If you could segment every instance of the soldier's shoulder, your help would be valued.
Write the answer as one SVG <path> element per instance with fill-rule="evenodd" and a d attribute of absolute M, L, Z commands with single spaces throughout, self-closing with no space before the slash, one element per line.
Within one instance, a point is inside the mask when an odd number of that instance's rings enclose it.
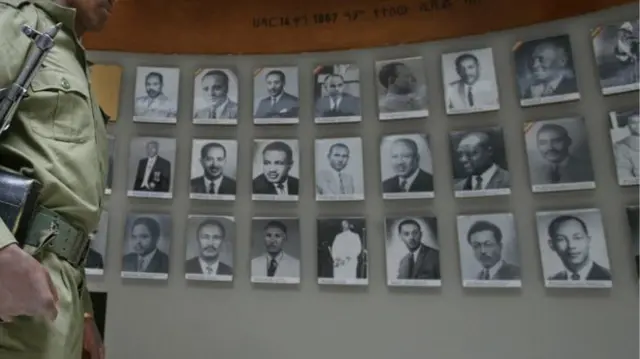
<path fill-rule="evenodd" d="M 0 0 L 0 4 L 9 6 L 17 9 L 21 8 L 26 5 L 30 4 L 30 1 L 26 0 Z"/>
<path fill-rule="evenodd" d="M 26 20 L 29 25 L 34 25 L 37 20 L 38 16 L 36 7 L 32 2 L 25 0 L 0 0 L 0 15 L 4 18 L 13 22 L 17 20 Z"/>

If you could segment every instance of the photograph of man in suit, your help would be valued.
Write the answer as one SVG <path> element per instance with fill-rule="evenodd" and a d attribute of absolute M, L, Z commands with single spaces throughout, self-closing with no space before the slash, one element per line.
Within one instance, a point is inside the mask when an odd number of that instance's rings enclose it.
<path fill-rule="evenodd" d="M 299 191 L 299 179 L 288 174 L 294 163 L 293 156 L 293 152 L 290 146 L 284 142 L 280 141 L 274 141 L 266 145 L 262 151 L 262 173 L 253 179 L 252 187 L 254 194 L 285 195 L 298 195 Z"/>
<path fill-rule="evenodd" d="M 425 106 L 424 99 L 417 93 L 418 87 L 417 79 L 408 66 L 401 62 L 391 62 L 383 65 L 378 72 L 378 80 L 380 84 L 384 89 L 384 94 L 380 96 L 378 104 L 380 113 L 403 112 L 425 110 Z"/>
<path fill-rule="evenodd" d="M 147 157 L 140 160 L 138 164 L 134 184 L 134 191 L 168 192 L 170 191 L 171 181 L 171 165 L 170 161 L 158 155 L 159 149 L 159 142 L 152 140 L 146 143 Z"/>
<path fill-rule="evenodd" d="M 202 77 L 200 83 L 202 94 L 202 99 L 207 105 L 196 110 L 194 114 L 194 119 L 237 119 L 238 107 L 238 103 L 233 101 L 228 97 L 229 85 L 229 77 L 224 71 L 217 69 L 207 71 Z"/>
<path fill-rule="evenodd" d="M 529 82 L 523 92 L 522 99 L 542 98 L 551 96 L 572 94 L 578 92 L 577 81 L 570 60 L 570 48 L 566 48 L 559 43 L 561 42 L 548 39 L 536 45 L 527 61 L 527 68 L 530 74 Z"/>
<path fill-rule="evenodd" d="M 520 267 L 514 264 L 506 262 L 503 258 L 503 234 L 500 228 L 495 224 L 485 220 L 479 220 L 472 224 L 467 233 L 467 242 L 472 249 L 475 258 L 482 268 L 473 279 L 480 280 L 519 280 L 521 275 Z"/>
<path fill-rule="evenodd" d="M 199 162 L 203 170 L 203 175 L 198 177 L 192 178 L 190 182 L 191 193 L 205 193 L 212 194 L 235 195 L 236 191 L 236 180 L 224 175 L 224 170 L 227 160 L 227 150 L 223 145 L 217 142 L 208 142 L 201 148 Z"/>
<path fill-rule="evenodd" d="M 300 264 L 299 260 L 287 253 L 284 249 L 289 239 L 286 225 L 281 221 L 273 220 L 264 225 L 262 242 L 264 245 L 264 252 L 251 260 L 251 270 L 252 276 L 265 277 L 281 277 L 298 278 L 300 275 Z"/>
<path fill-rule="evenodd" d="M 592 260 L 590 254 L 591 237 L 586 223 L 580 218 L 576 216 L 566 215 L 561 215 L 552 220 L 548 227 L 548 244 L 552 251 L 556 253 L 566 269 L 549 277 L 549 280 L 567 280 L 571 281 L 586 280 L 611 280 L 611 275 L 608 269 Z"/>
<path fill-rule="evenodd" d="M 85 265 L 85 268 L 98 269 L 104 269 L 104 265 L 103 256 L 99 252 L 92 248 L 89 248 Z M 94 241 L 96 238 L 98 232 L 96 228 L 96 230 L 92 231 L 88 236 L 91 242 L 91 243 L 95 243 Z"/>
<path fill-rule="evenodd" d="M 614 43 L 612 52 L 602 57 L 598 65 L 599 69 L 601 86 L 607 88 L 621 86 L 638 83 L 640 71 L 638 67 L 640 55 L 638 32 L 638 23 L 636 19 L 635 26 L 629 21 L 623 22 L 615 31 L 615 37 L 609 39 Z"/>
<path fill-rule="evenodd" d="M 570 153 L 570 148 L 573 143 L 568 131 L 564 126 L 554 123 L 546 123 L 541 126 L 536 134 L 536 142 L 537 148 L 542 157 L 542 161 L 534 164 L 531 169 L 532 182 L 534 185 L 543 184 L 553 184 L 568 183 L 589 182 L 594 181 L 594 176 L 588 151 L 583 151 L 580 157 L 575 156 Z"/>
<path fill-rule="evenodd" d="M 429 192 L 433 191 L 433 176 L 419 167 L 420 157 L 417 144 L 414 140 L 407 138 L 400 138 L 393 141 L 390 147 L 389 155 L 391 159 L 391 166 L 395 176 L 385 179 L 382 184 L 383 193 L 412 192 Z"/>
<path fill-rule="evenodd" d="M 508 171 L 500 167 L 496 162 L 496 155 L 490 134 L 486 132 L 475 131 L 466 134 L 462 137 L 456 148 L 456 156 L 461 165 L 465 175 L 463 179 L 455 182 L 454 187 L 454 191 L 478 191 L 480 190 L 510 188 L 510 175 Z"/>
<path fill-rule="evenodd" d="M 299 110 L 299 98 L 285 91 L 286 81 L 286 77 L 283 71 L 279 70 L 271 70 L 266 74 L 265 79 L 268 95 L 260 100 L 257 108 L 254 114 L 254 118 L 297 118 Z"/>
<path fill-rule="evenodd" d="M 467 110 L 475 108 L 483 108 L 495 106 L 498 102 L 497 95 L 497 91 L 493 82 L 485 79 L 481 79 L 482 70 L 478 57 L 472 53 L 465 53 L 456 57 L 454 61 L 455 72 L 459 77 L 459 79 L 448 83 L 446 88 L 447 106 L 449 110 Z"/>
<path fill-rule="evenodd" d="M 398 236 L 406 246 L 408 253 L 401 258 L 399 265 L 397 275 L 397 279 L 409 279 L 432 280 L 441 279 L 440 275 L 439 250 L 427 246 L 422 242 L 423 234 L 421 227 L 417 221 L 413 219 L 404 219 L 398 225 Z"/>
<path fill-rule="evenodd" d="M 640 115 L 638 110 L 634 110 L 627 118 L 626 125 L 629 135 L 616 142 L 614 145 L 614 154 L 616 163 L 617 175 L 619 180 L 636 179 L 640 176 Z"/>
<path fill-rule="evenodd" d="M 352 175 L 343 171 L 349 163 L 350 153 L 350 149 L 345 143 L 336 143 L 330 146 L 327 157 L 331 169 L 323 169 L 317 172 L 316 179 L 316 183 L 317 193 L 321 195 L 333 195 L 354 194 L 355 190 L 354 179 Z"/>
<path fill-rule="evenodd" d="M 315 117 L 338 117 L 359 116 L 361 115 L 360 98 L 347 92 L 345 88 L 345 81 L 343 76 L 339 74 L 328 74 L 325 78 L 323 85 L 325 89 L 325 95 L 316 100 L 315 111 Z"/>
<path fill-rule="evenodd" d="M 209 276 L 220 275 L 232 275 L 233 271 L 231 266 L 219 260 L 220 253 L 226 240 L 226 230 L 222 223 L 214 219 L 205 219 L 197 228 L 195 241 L 197 242 L 197 247 L 199 251 L 198 255 L 185 261 L 185 270 L 187 274 L 204 274 Z"/>
<path fill-rule="evenodd" d="M 158 248 L 158 244 L 161 234 L 161 227 L 157 220 L 150 217 L 138 217 L 133 221 L 129 238 L 133 252 L 124 255 L 122 272 L 131 272 L 160 273 L 168 273 L 169 267 L 169 256 Z"/>
<path fill-rule="evenodd" d="M 142 96 L 137 97 L 135 101 L 135 116 L 153 118 L 176 118 L 177 114 L 177 108 L 163 91 L 164 87 L 164 76 L 160 72 L 152 71 L 145 76 L 145 88 L 146 94 Z"/>

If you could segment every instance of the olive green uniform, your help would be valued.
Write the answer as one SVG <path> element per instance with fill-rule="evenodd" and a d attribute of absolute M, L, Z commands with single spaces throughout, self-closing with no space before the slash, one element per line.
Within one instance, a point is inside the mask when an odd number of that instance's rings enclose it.
<path fill-rule="evenodd" d="M 106 129 L 102 112 L 90 88 L 89 69 L 84 50 L 75 33 L 75 10 L 57 5 L 53 0 L 0 0 L 0 87 L 5 87 L 15 80 L 28 55 L 32 41 L 21 32 L 21 25 L 26 24 L 41 32 L 58 22 L 64 24 L 55 40 L 55 44 L 29 88 L 29 95 L 20 105 L 9 130 L 0 140 L 0 165 L 37 179 L 43 186 L 40 204 L 56 213 L 85 234 L 97 227 L 103 203 L 107 157 Z M 15 359 L 80 359 L 82 346 L 83 312 L 92 310 L 82 267 L 76 268 L 48 250 L 37 256 L 49 271 L 59 295 L 58 317 L 52 324 L 41 318 L 17 318 L 13 323 L 0 323 L 0 358 Z M 16 241 L 9 230 L 0 220 L 0 249 Z"/>

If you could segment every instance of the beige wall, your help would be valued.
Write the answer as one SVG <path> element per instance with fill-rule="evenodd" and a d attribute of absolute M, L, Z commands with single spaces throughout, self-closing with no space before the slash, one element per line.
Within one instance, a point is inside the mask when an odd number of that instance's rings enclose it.
<path fill-rule="evenodd" d="M 620 188 L 615 179 L 606 115 L 610 108 L 638 105 L 638 93 L 604 97 L 599 92 L 588 29 L 602 21 L 622 20 L 638 12 L 635 4 L 579 18 L 482 36 L 411 46 L 332 53 L 258 57 L 155 56 L 96 52 L 90 57 L 97 62 L 119 63 L 124 66 L 120 119 L 110 130 L 117 135 L 115 180 L 110 203 L 109 242 L 105 278 L 91 280 L 92 289 L 109 291 L 106 337 L 108 358 L 164 359 L 204 357 L 222 359 L 430 358 L 445 359 L 539 359 L 543 358 L 638 359 L 638 282 L 634 269 L 624 206 L 638 203 L 638 188 Z M 191 139 L 195 135 L 239 139 L 238 187 L 251 188 L 251 142 L 254 137 L 273 136 L 308 138 L 327 136 L 363 136 L 366 170 L 376 180 L 365 183 L 366 201 L 358 203 L 316 203 L 312 185 L 302 185 L 299 204 L 252 203 L 249 191 L 239 192 L 235 204 L 190 201 L 187 194 Z M 356 61 L 361 70 L 364 122 L 356 124 L 315 126 L 311 120 L 312 76 L 300 77 L 302 115 L 299 126 L 261 127 L 252 125 L 252 68 L 258 66 L 297 64 L 301 74 L 309 74 L 318 61 Z M 585 206 L 601 209 L 612 267 L 613 286 L 612 290 L 544 289 L 535 225 L 535 210 Z M 588 125 L 588 137 L 593 155 L 597 187 L 594 191 L 533 195 L 529 187 L 522 124 L 527 119 L 573 115 L 583 115 Z M 461 283 L 455 216 L 460 213 L 489 211 L 511 211 L 515 216 L 522 256 L 523 286 L 521 290 L 465 290 Z M 582 101 L 523 109 L 518 104 L 510 50 L 516 39 L 550 35 L 567 32 L 571 36 Z M 392 290 L 386 286 L 383 230 L 384 214 L 400 214 L 433 211 L 439 219 L 443 288 Z M 453 198 L 447 136 L 449 130 L 494 124 L 503 125 L 513 183 L 511 197 L 457 200 Z M 365 288 L 318 287 L 315 276 L 315 217 L 334 214 L 365 215 L 369 234 L 370 284 Z M 436 196 L 434 200 L 383 202 L 380 194 L 378 146 L 382 134 L 425 130 L 431 135 L 434 154 Z M 299 215 L 302 235 L 302 282 L 298 288 L 258 287 L 249 283 L 250 219 L 252 215 Z M 450 117 L 445 116 L 439 57 L 440 53 L 483 46 L 493 46 L 502 108 L 496 113 Z M 183 272 L 186 213 L 235 214 L 237 229 L 235 280 L 232 285 L 186 283 Z M 174 239 L 169 281 L 123 281 L 119 275 L 126 212 L 132 210 L 163 210 L 174 215 Z M 427 67 L 431 118 L 382 124 L 376 120 L 373 68 L 375 59 L 422 54 Z M 178 140 L 176 174 L 173 201 L 126 198 L 126 176 L 129 139 L 135 135 L 175 136 Z M 238 127 L 196 127 L 190 123 L 193 72 L 202 65 L 236 65 L 239 70 L 241 113 Z M 182 71 L 178 125 L 132 124 L 131 119 L 136 65 L 179 65 Z M 305 184 L 313 181 L 313 141 L 301 141 L 301 177 Z"/>

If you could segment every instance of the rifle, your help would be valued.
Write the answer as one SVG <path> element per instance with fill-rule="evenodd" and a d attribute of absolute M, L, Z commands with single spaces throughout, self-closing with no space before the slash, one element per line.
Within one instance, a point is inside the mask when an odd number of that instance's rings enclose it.
<path fill-rule="evenodd" d="M 36 180 L 0 168 L 0 218 L 11 231 L 21 248 L 24 246 L 31 220 L 37 207 L 37 202 L 41 189 L 41 184 Z M 28 96 L 27 90 L 36 74 L 41 68 L 44 60 L 54 45 L 54 39 L 63 25 L 59 22 L 42 33 L 24 24 L 21 28 L 22 33 L 30 39 L 34 45 L 16 80 L 9 86 L 0 90 L 0 136 L 6 133 L 11 124 L 16 111 L 21 101 Z"/>

